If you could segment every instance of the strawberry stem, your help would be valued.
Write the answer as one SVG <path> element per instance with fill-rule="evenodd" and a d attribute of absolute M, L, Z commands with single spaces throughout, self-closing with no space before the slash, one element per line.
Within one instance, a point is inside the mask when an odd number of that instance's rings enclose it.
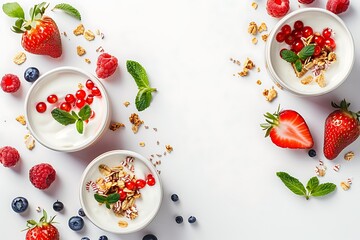
<path fill-rule="evenodd" d="M 261 127 L 265 132 L 266 130 L 265 137 L 268 137 L 272 128 L 275 126 L 278 126 L 279 122 L 280 106 L 279 104 L 278 108 L 275 113 L 272 114 L 268 112 L 265 115 L 264 113 L 266 123 L 260 124 Z"/>

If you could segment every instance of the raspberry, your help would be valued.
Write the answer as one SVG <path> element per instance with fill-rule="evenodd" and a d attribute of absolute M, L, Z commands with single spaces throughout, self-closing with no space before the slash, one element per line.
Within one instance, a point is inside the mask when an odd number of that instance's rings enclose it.
<path fill-rule="evenodd" d="M 21 85 L 19 78 L 15 75 L 11 74 L 7 74 L 3 76 L 1 83 L 1 87 L 3 91 L 9 93 L 13 93 L 17 91 L 20 87 L 20 83 Z"/>
<path fill-rule="evenodd" d="M 289 0 L 267 0 L 267 5 L 266 7 L 268 14 L 276 18 L 279 18 L 285 16 L 289 10 L 290 9 Z"/>
<path fill-rule="evenodd" d="M 298 0 L 299 3 L 304 4 L 309 4 L 315 1 L 316 0 Z"/>
<path fill-rule="evenodd" d="M 346 11 L 348 8 L 350 4 L 350 0 L 328 0 L 326 7 L 326 9 L 336 14 L 339 14 Z"/>
<path fill-rule="evenodd" d="M 5 147 L 0 148 L 0 163 L 2 163 L 4 167 L 10 167 L 15 166 L 20 159 L 20 156 L 18 151 L 14 148 L 9 146 L 5 146 Z"/>
<path fill-rule="evenodd" d="M 97 63 L 97 67 L 96 71 L 97 77 L 105 79 L 106 78 L 110 77 L 115 71 L 118 66 L 118 62 L 117 58 L 107 53 L 102 53 L 98 58 Z"/>
<path fill-rule="evenodd" d="M 49 164 L 45 163 L 41 163 L 32 167 L 29 172 L 29 178 L 31 182 L 36 188 L 43 189 L 47 189 L 52 183 L 55 180 L 56 176 L 56 172 L 53 167 Z"/>

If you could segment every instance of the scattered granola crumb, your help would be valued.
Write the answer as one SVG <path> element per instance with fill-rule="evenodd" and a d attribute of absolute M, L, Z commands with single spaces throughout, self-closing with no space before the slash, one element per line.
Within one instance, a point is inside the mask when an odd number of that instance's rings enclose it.
<path fill-rule="evenodd" d="M 163 156 L 160 154 L 156 154 L 157 157 L 161 158 Z"/>
<path fill-rule="evenodd" d="M 313 80 L 313 76 L 311 75 L 309 75 L 301 79 L 301 83 L 305 85 L 306 85 L 312 82 Z"/>
<path fill-rule="evenodd" d="M 130 104 L 130 102 L 128 101 L 126 101 L 122 104 L 126 107 L 128 107 Z"/>
<path fill-rule="evenodd" d="M 336 172 L 338 172 L 340 169 L 341 165 L 339 164 L 337 164 L 333 166 L 333 170 Z"/>
<path fill-rule="evenodd" d="M 342 181 L 340 184 L 340 185 L 344 191 L 346 191 L 350 189 L 350 184 L 347 182 Z"/>
<path fill-rule="evenodd" d="M 27 149 L 32 150 L 35 146 L 35 141 L 32 135 L 28 134 L 26 134 L 24 138 L 25 146 L 26 144 Z"/>
<path fill-rule="evenodd" d="M 145 129 L 149 129 L 149 126 L 145 125 L 144 127 Z"/>
<path fill-rule="evenodd" d="M 63 34 L 66 38 L 67 36 L 67 34 L 64 30 Z"/>
<path fill-rule="evenodd" d="M 89 64 L 91 63 L 91 60 L 89 58 L 85 58 L 84 61 Z"/>
<path fill-rule="evenodd" d="M 247 68 L 243 68 L 243 71 L 239 72 L 238 74 L 239 76 L 244 77 L 248 75 L 249 70 Z"/>
<path fill-rule="evenodd" d="M 130 123 L 132 123 L 133 124 L 132 129 L 133 132 L 136 133 L 137 133 L 139 128 L 144 122 L 145 121 L 142 121 L 136 113 L 133 113 L 129 118 Z"/>
<path fill-rule="evenodd" d="M 253 39 L 252 37 L 252 42 L 255 46 L 258 42 L 258 41 L 256 37 L 255 37 Z"/>
<path fill-rule="evenodd" d="M 256 23 L 252 21 L 252 22 L 249 23 L 248 29 L 248 33 L 252 35 L 256 35 L 258 31 L 258 28 Z"/>
<path fill-rule="evenodd" d="M 156 133 L 158 130 L 157 128 L 153 128 L 153 129 Z"/>
<path fill-rule="evenodd" d="M 118 226 L 122 228 L 124 228 L 128 227 L 128 223 L 125 221 L 121 220 L 118 222 Z"/>
<path fill-rule="evenodd" d="M 268 38 L 268 34 L 263 34 L 261 37 L 264 42 L 266 42 Z"/>
<path fill-rule="evenodd" d="M 261 80 L 257 80 L 256 84 L 257 83 L 259 85 L 263 84 L 262 83 Z"/>
<path fill-rule="evenodd" d="M 252 2 L 251 6 L 256 10 L 258 8 L 258 4 L 256 2 Z"/>
<path fill-rule="evenodd" d="M 91 30 L 87 30 L 84 32 L 84 36 L 86 40 L 91 41 L 95 39 L 95 35 Z"/>
<path fill-rule="evenodd" d="M 260 33 L 264 31 L 267 31 L 267 26 L 263 21 L 258 28 L 258 32 Z"/>
<path fill-rule="evenodd" d="M 99 46 L 96 50 L 96 52 L 104 52 L 104 50 L 102 46 Z"/>
<path fill-rule="evenodd" d="M 100 38 L 103 39 L 105 38 L 105 36 L 101 31 L 100 36 Z"/>
<path fill-rule="evenodd" d="M 232 58 L 230 58 L 230 62 L 231 60 L 234 64 L 239 65 L 241 64 L 240 61 Z"/>
<path fill-rule="evenodd" d="M 41 208 L 39 206 L 37 207 L 36 208 L 36 212 L 41 212 Z"/>
<path fill-rule="evenodd" d="M 157 172 L 160 176 L 161 172 L 160 169 L 159 171 L 158 169 Z"/>
<path fill-rule="evenodd" d="M 145 147 L 145 143 L 144 142 L 140 142 L 139 145 L 141 147 Z"/>
<path fill-rule="evenodd" d="M 95 33 L 97 34 L 95 35 L 100 35 L 100 30 L 98 28 Z"/>
<path fill-rule="evenodd" d="M 118 122 L 112 122 L 110 125 L 110 130 L 115 131 L 121 128 L 122 128 L 126 126 L 122 123 Z"/>
<path fill-rule="evenodd" d="M 77 26 L 73 31 L 73 34 L 76 36 L 85 34 L 84 33 L 85 29 L 83 25 L 84 24 L 81 24 Z"/>
<path fill-rule="evenodd" d="M 244 64 L 245 68 L 247 68 L 249 70 L 253 69 L 255 66 L 255 65 L 251 59 L 247 58 Z"/>
<path fill-rule="evenodd" d="M 77 54 L 80 56 L 84 56 L 82 55 L 86 54 L 86 50 L 82 47 L 81 46 L 77 46 Z"/>
<path fill-rule="evenodd" d="M 318 85 L 322 88 L 326 86 L 326 82 L 324 72 L 323 70 L 320 74 L 320 75 L 317 76 L 315 80 Z"/>
<path fill-rule="evenodd" d="M 16 120 L 17 121 L 21 124 L 24 125 L 26 125 L 26 120 L 24 115 L 21 115 L 17 117 Z"/>
<path fill-rule="evenodd" d="M 26 54 L 24 52 L 20 52 L 18 53 L 14 56 L 13 61 L 15 64 L 19 65 L 23 64 L 26 60 Z"/>
<path fill-rule="evenodd" d="M 170 153 L 173 151 L 173 147 L 170 145 L 165 145 L 166 150 L 169 154 Z"/>
<path fill-rule="evenodd" d="M 273 86 L 271 89 L 265 89 L 263 92 L 263 96 L 265 96 L 265 97 L 268 102 L 272 102 L 277 96 L 277 92 L 274 88 Z"/>
<path fill-rule="evenodd" d="M 157 141 L 157 145 L 160 145 L 160 143 L 161 142 Z"/>
<path fill-rule="evenodd" d="M 259 66 L 258 68 L 257 66 L 257 72 L 260 72 L 261 71 Z"/>
<path fill-rule="evenodd" d="M 78 87 L 79 89 L 83 89 L 84 87 L 81 82 L 80 84 L 79 82 Z"/>
<path fill-rule="evenodd" d="M 321 177 L 325 176 L 326 172 L 326 168 L 325 167 L 320 165 L 321 166 L 316 166 L 315 171 L 316 175 Z"/>
<path fill-rule="evenodd" d="M 347 152 L 344 156 L 344 159 L 347 161 L 349 161 L 353 159 L 355 155 L 353 151 L 351 151 Z"/>

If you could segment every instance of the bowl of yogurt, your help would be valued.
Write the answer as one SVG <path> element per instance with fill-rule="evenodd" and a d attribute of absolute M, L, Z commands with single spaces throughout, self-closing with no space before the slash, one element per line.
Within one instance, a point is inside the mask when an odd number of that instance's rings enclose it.
<path fill-rule="evenodd" d="M 155 168 L 149 160 L 137 153 L 131 151 L 121 150 L 113 150 L 105 153 L 97 157 L 89 164 L 82 175 L 80 187 L 80 203 L 88 219 L 96 226 L 105 231 L 117 234 L 125 234 L 138 231 L 147 226 L 156 216 L 160 208 L 163 196 L 162 184 Z"/>
<path fill-rule="evenodd" d="M 52 150 L 67 152 L 75 152 L 86 148 L 101 138 L 108 126 L 110 121 L 110 114 L 109 99 L 106 91 L 103 85 L 95 76 L 80 69 L 72 67 L 61 67 L 52 70 L 42 75 L 31 87 L 26 97 L 25 104 L 25 114 L 27 121 L 27 126 L 30 132 L 39 143 Z"/>

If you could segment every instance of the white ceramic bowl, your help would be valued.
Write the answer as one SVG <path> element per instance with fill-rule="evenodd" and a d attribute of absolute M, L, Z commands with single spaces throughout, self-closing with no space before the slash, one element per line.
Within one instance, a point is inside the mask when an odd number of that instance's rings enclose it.
<path fill-rule="evenodd" d="M 155 217 L 161 205 L 163 194 L 162 185 L 156 170 L 149 160 L 137 153 L 123 150 L 113 150 L 105 153 L 97 157 L 85 169 L 81 179 L 80 190 L 80 199 L 81 205 L 88 219 L 96 226 L 105 231 L 117 234 L 125 234 L 137 231 L 148 225 Z M 104 177 L 99 171 L 99 164 L 105 164 L 110 167 L 115 167 L 120 165 L 123 160 L 124 162 L 127 156 L 130 156 L 135 158 L 133 163 L 135 176 L 139 179 L 144 179 L 150 173 L 152 174 L 156 182 L 154 186 L 146 186 L 140 190 L 141 198 L 137 199 L 135 203 L 138 210 L 138 217 L 132 220 L 125 217 L 120 217 L 115 215 L 112 210 L 107 209 L 105 205 L 101 205 L 95 200 L 94 195 L 95 193 L 92 189 L 90 183 L 95 181 L 100 177 Z M 119 227 L 118 222 L 125 220 L 129 225 L 125 228 Z M 125 168 L 128 173 L 129 169 Z"/>
<path fill-rule="evenodd" d="M 354 61 L 354 44 L 352 36 L 345 24 L 338 16 L 327 10 L 318 8 L 303 8 L 290 13 L 280 20 L 272 30 L 266 43 L 265 54 L 266 63 L 269 74 L 274 82 L 279 84 L 285 89 L 298 95 L 307 96 L 313 96 L 325 94 L 335 89 L 345 81 L 352 69 Z M 290 64 L 280 57 L 280 53 L 281 49 L 285 48 L 289 49 L 289 46 L 284 42 L 279 44 L 276 40 L 276 35 L 285 24 L 289 24 L 293 30 L 294 21 L 302 20 L 305 26 L 309 26 L 313 28 L 314 32 L 322 32 L 323 29 L 328 27 L 332 29 L 334 34 L 333 37 L 336 43 L 336 47 L 335 52 L 337 56 L 337 61 L 329 66 L 331 67 L 325 72 L 325 75 L 327 84 L 324 88 L 319 87 L 317 83 L 313 82 L 308 85 L 303 85 L 295 75 L 294 71 Z"/>
<path fill-rule="evenodd" d="M 80 69 L 71 67 L 61 67 L 52 70 L 42 75 L 31 87 L 26 97 L 25 106 L 25 113 L 27 121 L 27 127 L 36 140 L 46 147 L 56 151 L 71 152 L 82 150 L 95 142 L 100 138 L 107 128 L 110 121 L 110 109 L 108 96 L 105 89 L 100 81 L 92 75 Z M 59 107 L 60 103 L 65 101 L 65 96 L 69 93 L 74 94 L 79 89 L 78 86 L 80 82 L 86 90 L 85 84 L 88 79 L 91 79 L 101 92 L 101 97 L 94 97 L 94 101 L 90 106 L 95 113 L 95 117 L 90 120 L 88 124 L 84 124 L 84 134 L 79 134 L 76 129 L 75 124 L 65 126 L 60 124 L 51 116 L 51 112 L 54 108 Z M 43 113 L 36 112 L 36 105 L 40 102 L 45 102 L 47 105 L 47 110 Z M 47 97 L 51 94 L 56 94 L 59 100 L 54 104 L 47 103 Z M 75 113 L 79 110 L 74 108 Z"/>

